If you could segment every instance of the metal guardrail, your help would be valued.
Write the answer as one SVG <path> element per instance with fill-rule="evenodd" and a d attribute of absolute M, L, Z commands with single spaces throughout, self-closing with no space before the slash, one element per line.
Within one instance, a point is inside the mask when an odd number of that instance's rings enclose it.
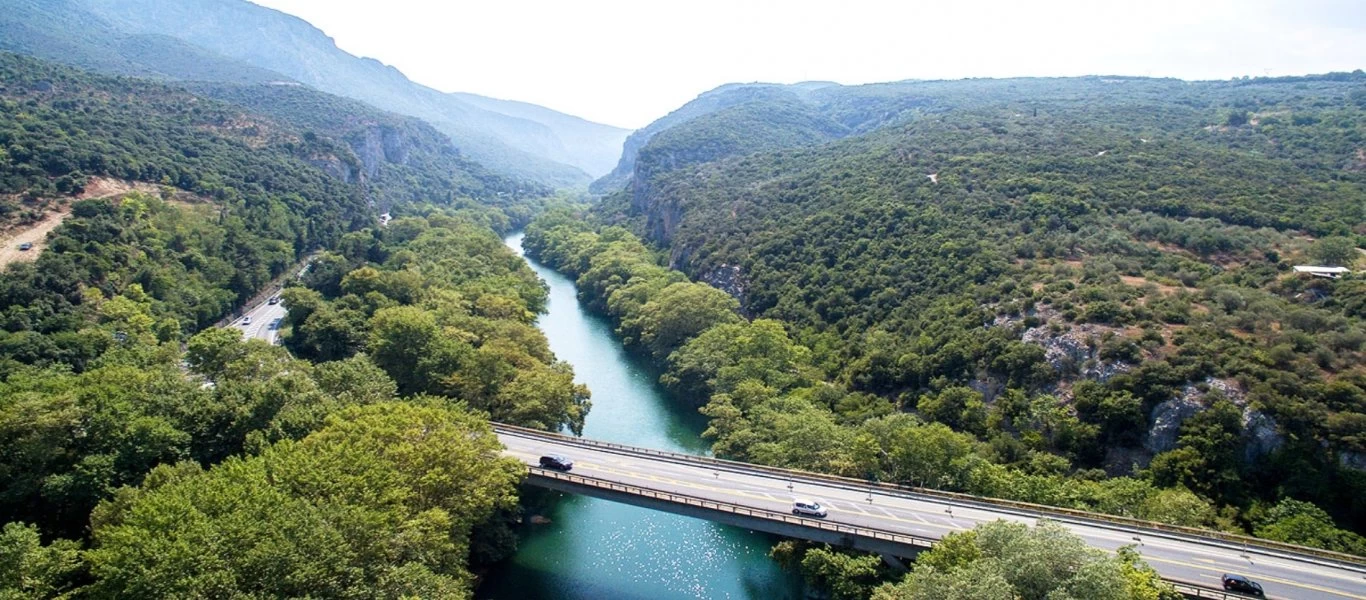
<path fill-rule="evenodd" d="M 535 476 L 569 482 L 574 484 L 672 502 L 704 509 L 769 520 L 841 534 L 899 543 L 914 547 L 931 548 L 937 543 L 936 539 L 803 517 L 766 509 L 753 508 L 738 504 L 718 501 L 690 495 L 659 491 L 633 485 L 619 483 L 604 479 L 568 473 L 527 465 L 528 472 Z M 1180 581 L 1163 579 L 1179 593 L 1189 598 L 1217 600 L 1242 600 L 1247 597 L 1217 589 L 1203 587 Z"/>
<path fill-rule="evenodd" d="M 772 510 L 748 507 L 743 505 L 713 500 L 690 495 L 659 491 L 632 485 L 619 483 L 604 479 L 561 472 L 528 465 L 528 471 L 537 476 L 565 481 L 582 485 L 677 503 L 722 512 L 770 520 L 832 532 L 927 548 L 931 547 L 937 540 L 917 536 L 808 518 Z"/>
<path fill-rule="evenodd" d="M 1242 595 L 1211 588 L 1205 588 L 1169 580 L 1164 580 L 1175 588 L 1177 592 L 1188 598 L 1219 600 L 1248 600 L 1249 596 Z"/>
<path fill-rule="evenodd" d="M 1204 529 L 1172 525 L 1129 517 L 923 488 L 869 481 L 852 478 L 645 448 L 575 437 L 517 426 L 494 423 L 495 430 L 510 434 L 543 439 L 555 442 L 634 454 L 655 456 L 679 462 L 721 467 L 729 470 L 772 474 L 786 478 L 826 483 L 862 491 L 871 489 L 894 493 L 918 495 L 988 508 L 1007 508 L 1019 513 L 1058 517 L 1170 534 L 1240 545 L 1248 549 L 1269 550 L 1315 558 L 1360 571 L 1366 571 L 1366 559 L 1352 555 L 1298 545 Z"/>

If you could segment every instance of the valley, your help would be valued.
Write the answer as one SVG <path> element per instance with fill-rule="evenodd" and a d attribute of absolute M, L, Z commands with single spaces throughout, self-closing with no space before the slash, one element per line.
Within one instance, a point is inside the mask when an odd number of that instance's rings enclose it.
<path fill-rule="evenodd" d="M 245 0 L 12 0 L 0 14 L 0 557 L 0 597 L 22 599 L 239 597 L 458 598 L 828 598 L 834 600 L 1174 600 L 1183 597 L 1366 598 L 1366 75 L 1360 69 L 1209 79 L 1098 75 L 724 84 L 688 97 L 633 131 L 530 104 L 430 86 L 354 49 L 354 7 L 333 6 L 343 37 L 289 13 Z M 665 91 L 617 84 L 595 71 L 608 65 L 650 82 L 634 61 L 673 49 L 637 49 L 539 86 L 617 106 Z M 525 36 L 557 37 L 536 13 L 506 41 L 546 61 L 623 42 L 582 38 L 553 49 Z M 502 47 L 439 58 L 451 72 L 526 58 Z M 394 43 L 457 46 L 407 32 Z M 717 80 L 662 61 L 682 81 Z M 392 7 L 388 11 L 445 15 L 450 7 Z"/>
<path fill-rule="evenodd" d="M 623 597 L 694 598 L 800 598 L 800 589 L 793 577 L 765 556 L 773 540 L 768 536 L 708 522 L 590 498 L 561 495 L 548 504 L 549 523 L 528 525 L 517 554 L 492 571 L 476 595 L 491 600 L 531 597 L 583 598 Z M 572 364 L 579 379 L 594 391 L 593 407 L 584 423 L 584 437 L 688 453 L 706 453 L 700 416 L 672 402 L 658 385 L 650 368 L 623 350 L 606 321 L 585 311 L 578 303 L 574 282 L 534 262 L 528 263 L 550 287 L 547 310 L 537 321 L 556 356 Z M 521 254 L 521 233 L 507 237 L 504 242 Z"/>

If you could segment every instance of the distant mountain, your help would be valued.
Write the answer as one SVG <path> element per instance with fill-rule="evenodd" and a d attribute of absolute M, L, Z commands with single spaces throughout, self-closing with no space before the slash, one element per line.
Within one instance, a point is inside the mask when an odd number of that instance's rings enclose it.
<path fill-rule="evenodd" d="M 445 136 L 420 119 L 384 112 L 361 102 L 328 94 L 293 82 L 253 83 L 183 82 L 174 86 L 137 78 L 101 76 L 38 59 L 0 52 L 0 99 L 50 102 L 52 114 L 32 136 L 1 132 L 12 164 L 0 164 L 0 228 L 13 220 L 40 215 L 30 210 L 80 187 L 87 177 L 94 176 L 157 184 L 169 181 L 189 191 L 218 194 L 232 170 L 231 188 L 277 178 L 282 171 L 310 172 L 309 177 L 327 175 L 333 183 L 316 184 L 314 199 L 331 198 L 340 205 L 354 201 L 354 222 L 401 204 L 457 204 L 467 199 L 504 210 L 551 193 L 546 187 L 496 174 L 459 153 Z M 192 146 L 201 143 L 215 147 L 213 160 L 194 160 L 209 152 Z M 103 95 L 118 96 L 118 103 L 86 102 Z M 208 142 L 200 139 L 198 129 L 219 135 Z M 237 143 L 241 148 L 221 149 L 214 145 Z M 34 93 L 56 87 L 56 93 Z M 243 152 L 259 160 L 244 160 Z"/>
<path fill-rule="evenodd" d="M 331 93 L 360 100 L 382 109 L 424 119 L 449 137 L 464 154 L 500 173 L 561 187 L 582 185 L 608 170 L 628 131 L 594 123 L 537 106 L 465 94 L 448 94 L 414 83 L 395 68 L 341 51 L 327 35 L 301 19 L 241 0 L 14 0 L 15 8 L 0 16 L 0 49 L 31 54 L 105 72 L 177 79 L 245 83 L 291 80 Z"/>
<path fill-rule="evenodd" d="M 743 103 L 775 98 L 795 98 L 794 94 L 780 85 L 762 84 L 728 84 L 702 94 L 697 98 L 633 133 L 625 139 L 618 164 L 609 174 L 594 182 L 590 189 L 595 193 L 606 194 L 621 188 L 628 182 L 635 167 L 636 159 L 641 149 L 656 135 L 665 130 L 708 114 Z"/>
<path fill-rule="evenodd" d="M 849 86 L 826 82 L 806 82 L 788 85 L 757 83 L 724 85 L 708 92 L 632 134 L 625 141 L 620 159 L 613 171 L 591 184 L 590 192 L 608 194 L 628 185 L 637 173 L 637 161 L 649 145 L 655 145 L 656 154 L 670 154 L 659 146 L 690 147 L 688 143 L 667 142 L 653 143 L 658 135 L 686 124 L 695 132 L 674 136 L 713 141 L 701 154 L 695 146 L 689 152 L 690 158 L 681 164 L 710 161 L 726 156 L 821 142 L 865 131 L 892 122 L 907 111 L 922 105 L 926 100 L 913 94 L 900 93 L 903 83 Z M 729 137 L 730 141 L 719 146 L 713 142 Z M 675 161 L 669 168 L 682 165 Z"/>
<path fill-rule="evenodd" d="M 629 131 L 604 125 L 562 113 L 537 105 L 524 102 L 496 99 L 469 93 L 454 93 L 450 95 L 478 108 L 515 118 L 538 122 L 551 127 L 562 144 L 545 147 L 541 150 L 558 161 L 577 166 L 596 178 L 608 172 L 615 166 L 622 151 L 622 145 Z"/>
<path fill-rule="evenodd" d="M 256 83 L 287 79 L 284 75 L 227 58 L 172 37 L 158 34 L 124 34 L 85 8 L 80 0 L 10 0 L 0 15 L 0 49 L 66 63 L 99 72 L 152 78 L 202 80 L 242 83 Z"/>
<path fill-rule="evenodd" d="M 317 136 L 336 141 L 345 148 L 334 154 L 309 155 L 306 161 L 345 183 L 361 184 L 376 212 L 388 212 L 395 204 L 432 202 L 441 205 L 461 197 L 473 199 L 484 205 L 505 208 L 529 198 L 549 195 L 550 189 L 496 174 L 458 152 L 447 137 L 422 120 L 378 110 L 362 102 L 321 92 L 296 83 L 236 84 L 231 83 L 185 83 L 188 90 L 200 96 L 220 100 L 270 118 L 298 130 L 304 137 Z"/>

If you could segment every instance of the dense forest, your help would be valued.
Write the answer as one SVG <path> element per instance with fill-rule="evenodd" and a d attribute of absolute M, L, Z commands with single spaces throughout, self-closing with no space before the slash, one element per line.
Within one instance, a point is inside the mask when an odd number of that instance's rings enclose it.
<path fill-rule="evenodd" d="M 0 272 L 0 598 L 245 597 L 469 598 L 479 570 L 512 552 L 522 465 L 503 456 L 488 421 L 581 433 L 591 396 L 534 325 L 547 303 L 546 287 L 498 236 L 525 225 L 528 254 L 576 279 L 583 302 L 612 319 L 624 343 L 655 362 L 668 391 L 707 416 L 714 453 L 725 458 L 1121 515 L 1366 555 L 1366 278 L 1309 278 L 1291 267 L 1308 263 L 1356 268 L 1366 234 L 1366 74 L 1213 82 L 1104 78 L 721 87 L 631 137 L 618 170 L 596 186 L 611 193 L 591 208 L 548 208 L 551 189 L 493 173 L 464 157 L 432 126 L 224 63 L 236 83 L 168 84 L 93 74 L 0 53 L 0 229 L 19 229 L 58 212 L 65 216 L 34 260 Z M 1030 527 L 999 522 L 950 536 L 901 575 L 873 557 L 788 540 L 772 553 L 834 598 L 1174 598 L 1135 552 L 1099 553 L 1053 523 Z M 243 339 L 237 329 L 211 327 L 273 281 L 285 281 L 282 347 Z M 110 182 L 141 191 L 92 194 Z"/>
<path fill-rule="evenodd" d="M 448 138 L 423 121 L 382 111 L 357 101 L 328 94 L 300 85 L 283 83 L 248 85 L 186 83 L 186 87 L 194 93 L 223 101 L 269 117 L 303 132 L 305 137 L 324 137 L 344 142 L 352 153 L 339 156 L 309 154 L 308 161 L 347 181 L 364 182 L 371 202 L 383 211 L 405 203 L 445 202 L 455 198 L 479 198 L 482 204 L 504 207 L 525 206 L 525 200 L 551 195 L 551 188 L 496 174 L 458 152 Z"/>
<path fill-rule="evenodd" d="M 827 547 L 814 547 L 794 541 L 779 542 L 771 554 L 776 560 L 804 573 L 808 580 L 834 600 L 1009 600 L 1025 599 L 1074 600 L 1177 600 L 1183 597 L 1165 582 L 1129 547 L 1110 555 L 1089 547 L 1058 523 L 1046 522 L 1032 528 L 1022 524 L 996 520 L 963 532 L 951 533 L 930 550 L 918 556 L 910 572 L 903 575 L 892 572 L 878 556 L 854 554 Z"/>
<path fill-rule="evenodd" d="M 63 363 L 79 368 L 103 351 L 111 340 L 81 338 L 79 331 L 97 315 L 99 304 L 137 285 L 148 297 L 161 340 L 177 340 L 218 319 L 309 250 L 336 243 L 344 233 L 372 221 L 362 188 L 331 177 L 308 163 L 305 156 L 343 152 L 338 143 L 316 135 L 310 140 L 261 117 L 175 89 L 137 80 L 100 77 L 22 57 L 3 54 L 0 99 L 0 188 L 7 224 L 22 225 L 46 215 L 57 203 L 70 202 L 70 218 L 48 239 L 48 247 L 34 263 L 17 264 L 0 278 L 0 362 L 7 371 L 15 360 L 29 365 Z M 169 195 L 145 195 L 122 200 L 72 200 L 93 176 L 155 184 L 193 194 L 194 203 L 168 202 Z"/>
<path fill-rule="evenodd" d="M 441 210 L 423 218 L 400 218 L 383 231 L 349 232 L 284 293 L 289 309 L 287 346 L 311 361 L 257 341 L 243 342 L 237 329 L 210 328 L 182 343 L 159 328 L 152 299 L 136 282 L 98 306 L 73 337 L 105 341 L 100 353 L 83 363 L 13 364 L 0 388 L 0 440 L 8 450 L 0 462 L 0 514 L 8 524 L 0 541 L 0 555 L 14 558 L 15 570 L 0 572 L 0 589 L 14 597 L 174 597 L 252 594 L 261 596 L 468 597 L 474 581 L 469 570 L 507 556 L 516 542 L 510 530 L 521 466 L 504 458 L 487 424 L 489 419 L 548 429 L 580 426 L 588 408 L 586 388 L 574 384 L 572 370 L 551 357 L 544 336 L 529 323 L 545 301 L 545 291 L 523 262 L 504 246 L 489 225 Z"/>
<path fill-rule="evenodd" d="M 626 130 L 590 121 L 533 104 L 462 93 L 446 93 L 414 82 L 393 66 L 343 51 L 327 33 L 292 15 L 244 0 L 9 0 L 0 16 L 0 50 L 28 55 L 107 75 L 122 75 L 170 81 L 238 85 L 270 94 L 262 85 L 291 85 L 316 93 L 328 92 L 386 111 L 422 120 L 425 126 L 441 132 L 443 141 L 490 170 L 517 180 L 557 187 L 581 187 L 610 168 L 617 159 Z"/>
<path fill-rule="evenodd" d="M 566 428 L 580 432 L 587 409 L 588 389 L 574 383 L 569 365 L 555 361 L 543 334 L 533 324 L 536 315 L 544 310 L 546 291 L 524 261 L 506 248 L 490 228 L 438 214 L 426 218 L 398 218 L 381 231 L 368 230 L 345 235 L 336 252 L 322 255 L 303 279 L 306 286 L 286 289 L 282 297 L 290 309 L 285 323 L 292 329 L 284 344 L 298 356 L 323 364 L 365 354 L 396 382 L 401 395 L 435 395 L 455 398 L 501 422 L 556 431 Z"/>
<path fill-rule="evenodd" d="M 0 561 L 0 596 L 10 598 L 95 597 L 470 597 L 476 570 L 510 553 L 521 466 L 501 455 L 488 418 L 550 429 L 580 425 L 589 403 L 567 365 L 556 362 L 532 321 L 546 301 L 543 285 L 497 236 L 530 218 L 542 188 L 484 175 L 421 125 L 305 90 L 249 101 L 216 88 L 216 96 L 258 106 L 264 114 L 175 87 L 131 79 L 100 77 L 26 58 L 0 54 L 0 173 L 9 225 L 17 227 L 53 210 L 70 211 L 35 262 L 12 264 L 0 277 Z M 320 250 L 301 280 L 288 278 L 290 349 L 242 339 L 240 330 L 209 327 L 306 255 Z M 397 131 L 402 158 L 388 156 L 364 177 L 347 177 L 335 164 L 367 168 L 352 136 L 369 128 Z M 160 192 L 137 191 L 80 199 L 83 187 L 98 179 L 159 186 Z M 378 230 L 372 202 L 377 196 L 412 215 Z M 305 120 L 309 107 L 333 112 Z"/>
<path fill-rule="evenodd" d="M 724 108 L 659 132 L 639 152 L 631 182 L 588 212 L 595 225 L 565 214 L 543 218 L 528 231 L 527 248 L 541 260 L 578 278 L 584 299 L 616 320 L 625 340 L 648 352 L 666 369 L 663 382 L 710 417 L 716 453 L 734 458 L 1208 527 L 1356 553 L 1366 552 L 1363 457 L 1366 416 L 1366 286 L 1358 275 L 1326 280 L 1292 273 L 1294 264 L 1358 264 L 1366 213 L 1361 147 L 1366 147 L 1366 76 L 1354 75 L 1194 84 L 1143 79 L 1015 80 L 890 84 L 807 109 L 847 124 L 859 105 L 908 107 L 897 124 L 823 143 L 801 133 L 810 121 L 791 119 L 791 100 Z M 747 117 L 795 125 L 800 144 L 735 152 L 724 138 L 706 147 L 714 120 Z M 693 149 L 721 149 L 710 161 Z M 637 235 L 663 248 L 659 258 Z"/>
<path fill-rule="evenodd" d="M 58 361 L 79 366 L 100 353 L 107 342 L 81 339 L 73 334 L 93 313 L 92 294 L 111 298 L 135 282 L 149 295 L 163 340 L 187 335 L 219 319 L 310 250 L 335 246 L 345 233 L 373 223 L 379 200 L 388 208 L 433 201 L 502 231 L 528 219 L 543 189 L 492 176 L 459 157 L 431 128 L 316 92 L 301 90 L 248 100 L 221 86 L 214 93 L 266 108 L 282 121 L 168 86 L 133 79 L 100 77 L 18 56 L 0 55 L 3 83 L 0 98 L 0 208 L 9 224 L 22 225 L 47 215 L 57 203 L 70 203 L 71 215 L 35 263 L 17 265 L 0 279 L 0 366 L 13 359 L 32 364 Z M 93 176 L 161 184 L 164 193 L 121 201 L 71 200 Z M 380 156 L 357 156 L 368 142 L 349 138 L 373 133 Z M 192 193 L 193 205 L 166 201 L 176 190 Z M 331 116 L 303 118 L 311 109 Z"/>

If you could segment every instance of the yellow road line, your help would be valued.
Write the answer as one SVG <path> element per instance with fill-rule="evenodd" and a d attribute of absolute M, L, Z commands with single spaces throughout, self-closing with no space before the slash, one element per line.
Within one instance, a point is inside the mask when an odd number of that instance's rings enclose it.
<path fill-rule="evenodd" d="M 585 462 L 580 464 L 586 469 L 626 476 L 669 484 L 688 489 L 704 490 L 726 496 L 763 500 L 772 502 L 777 501 L 769 494 L 701 484 L 693 481 L 684 481 L 653 474 L 646 474 L 624 469 L 617 469 L 598 464 Z M 1355 600 L 1366 600 L 1366 596 L 1295 581 L 1259 575 L 1259 579 L 1310 590 L 1338 595 Z M 896 522 L 910 522 L 896 516 L 885 510 L 886 516 L 865 512 L 858 508 L 857 503 L 852 503 L 857 512 L 870 518 Z M 926 520 L 916 512 L 908 513 L 923 524 L 931 527 L 946 528 L 962 531 L 968 530 L 956 524 L 951 518 L 948 525 L 937 525 Z M 1209 570 L 1188 561 L 1177 561 L 1154 557 L 1144 556 L 1144 560 L 1200 569 Z M 1215 566 L 1221 565 L 1209 559 L 1199 559 Z M 1224 564 L 1222 569 L 1237 568 L 1239 566 Z M 530 454 L 518 453 L 526 456 Z"/>
<path fill-rule="evenodd" d="M 1350 592 L 1289 580 L 1282 579 L 1264 575 L 1257 575 L 1256 579 L 1264 581 L 1270 581 L 1304 589 L 1337 595 L 1347 598 L 1351 598 L 1355 600 L 1366 600 L 1366 596 L 1358 595 Z M 1158 562 L 1186 567 L 1197 567 L 1189 562 L 1146 556 L 1142 558 L 1148 562 Z M 1211 576 L 1217 578 L 1217 574 Z"/>

